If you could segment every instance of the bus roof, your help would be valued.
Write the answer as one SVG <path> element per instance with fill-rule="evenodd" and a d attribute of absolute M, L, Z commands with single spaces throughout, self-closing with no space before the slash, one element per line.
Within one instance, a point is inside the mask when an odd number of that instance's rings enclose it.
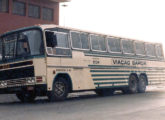
<path fill-rule="evenodd" d="M 140 42 L 141 41 L 142 42 L 156 44 L 160 44 L 162 43 L 154 42 L 148 42 L 143 40 L 139 40 L 130 38 L 122 37 L 113 35 L 105 34 L 97 32 L 94 32 L 86 30 L 77 29 L 69 27 L 60 26 L 53 24 L 39 24 L 37 25 L 26 27 L 21 28 L 7 32 L 1 35 L 0 37 L 3 36 L 7 35 L 8 34 L 14 33 L 15 32 L 24 30 L 28 29 L 32 29 L 37 28 L 43 30 L 50 28 L 57 28 L 55 27 L 65 29 L 73 31 L 83 32 L 91 34 L 95 34 L 99 35 L 104 36 L 115 38 L 122 39 L 130 40 Z"/>

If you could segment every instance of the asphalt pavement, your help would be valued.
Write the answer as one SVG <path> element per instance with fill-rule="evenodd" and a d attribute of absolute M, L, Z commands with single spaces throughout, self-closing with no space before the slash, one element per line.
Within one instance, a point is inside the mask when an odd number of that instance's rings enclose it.
<path fill-rule="evenodd" d="M 165 120 L 165 86 L 160 86 L 158 87 L 148 87 L 146 93 L 138 94 L 124 94 L 117 92 L 114 96 L 100 97 L 93 92 L 75 93 L 70 95 L 70 96 L 66 101 L 60 102 L 56 102 L 52 103 L 48 102 L 47 98 L 43 97 L 44 98 L 39 98 L 33 103 L 22 103 L 13 95 L 0 95 L 0 120 Z"/>

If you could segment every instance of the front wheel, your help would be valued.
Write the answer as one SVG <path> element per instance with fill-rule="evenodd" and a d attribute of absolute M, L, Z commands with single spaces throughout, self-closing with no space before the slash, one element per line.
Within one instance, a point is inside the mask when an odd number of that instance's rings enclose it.
<path fill-rule="evenodd" d="M 146 80 L 147 82 L 146 76 L 142 75 L 139 76 L 138 89 L 139 94 L 140 93 L 144 93 L 146 90 Z"/>
<path fill-rule="evenodd" d="M 53 87 L 52 91 L 48 94 L 48 97 L 50 101 L 61 101 L 66 99 L 69 91 L 69 89 L 68 82 L 64 79 L 66 78 L 61 77 L 59 78 L 53 83 Z"/>
<path fill-rule="evenodd" d="M 34 102 L 34 101 L 36 97 L 36 95 L 32 92 L 20 92 L 22 93 L 17 93 L 16 95 L 18 99 L 22 102 Z"/>

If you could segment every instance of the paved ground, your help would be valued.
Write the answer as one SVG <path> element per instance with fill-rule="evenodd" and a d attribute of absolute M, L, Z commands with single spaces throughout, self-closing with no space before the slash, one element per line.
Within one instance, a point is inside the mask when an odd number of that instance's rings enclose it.
<path fill-rule="evenodd" d="M 67 100 L 63 102 L 50 103 L 45 99 L 41 98 L 39 99 L 34 103 L 24 104 L 19 102 L 15 96 L 11 95 L 1 95 L 0 98 L 0 120 L 164 120 L 165 118 L 165 87 L 149 87 L 146 93 L 142 94 L 125 95 L 119 94 L 112 96 L 104 97 L 100 97 L 96 96 L 93 92 L 80 93 L 72 94 L 70 98 Z"/>

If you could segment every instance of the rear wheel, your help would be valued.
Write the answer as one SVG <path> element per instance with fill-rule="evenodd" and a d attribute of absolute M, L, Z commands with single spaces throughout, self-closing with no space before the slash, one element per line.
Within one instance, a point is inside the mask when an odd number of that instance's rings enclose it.
<path fill-rule="evenodd" d="M 69 91 L 69 89 L 68 82 L 64 79 L 66 78 L 60 77 L 54 82 L 52 91 L 51 91 L 49 95 L 48 93 L 48 97 L 50 101 L 61 101 L 66 99 Z"/>
<path fill-rule="evenodd" d="M 136 76 L 134 75 L 130 75 L 129 80 L 129 85 L 128 92 L 131 93 L 136 93 L 137 91 L 137 85 L 138 87 L 137 82 L 138 80 Z"/>
<path fill-rule="evenodd" d="M 36 97 L 35 93 L 31 92 L 19 92 L 21 93 L 17 93 L 16 95 L 18 99 L 22 102 L 34 102 L 34 101 Z"/>
<path fill-rule="evenodd" d="M 146 83 L 147 81 L 146 76 L 142 75 L 139 76 L 138 87 L 138 92 L 140 93 L 144 93 L 146 90 Z"/>

